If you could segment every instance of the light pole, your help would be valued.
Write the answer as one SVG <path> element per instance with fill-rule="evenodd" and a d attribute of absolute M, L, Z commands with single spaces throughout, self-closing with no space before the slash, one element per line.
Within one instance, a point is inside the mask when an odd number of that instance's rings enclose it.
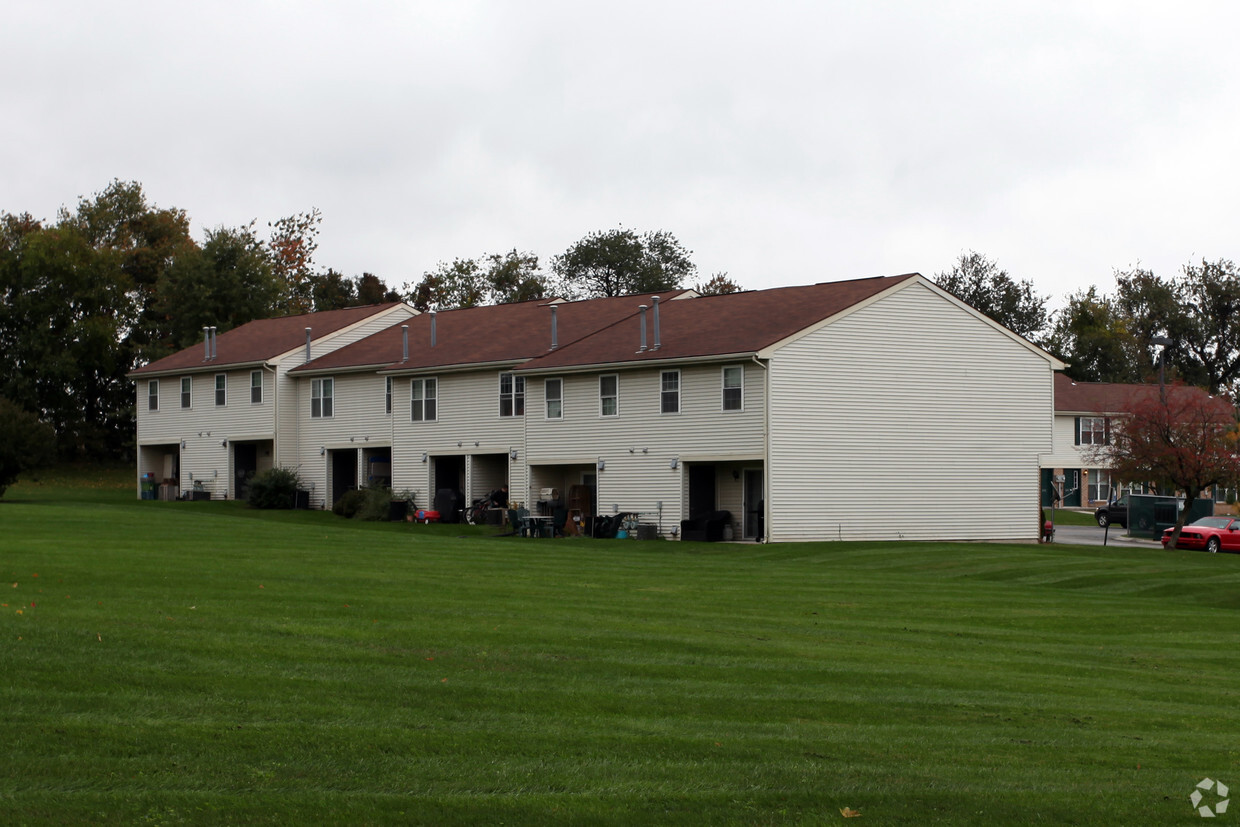
<path fill-rule="evenodd" d="M 1159 363 L 1160 397 L 1161 404 L 1166 405 L 1165 388 L 1165 352 L 1167 347 L 1173 344 L 1170 338 L 1163 336 L 1159 336 L 1151 338 L 1151 344 L 1160 346 Z"/>

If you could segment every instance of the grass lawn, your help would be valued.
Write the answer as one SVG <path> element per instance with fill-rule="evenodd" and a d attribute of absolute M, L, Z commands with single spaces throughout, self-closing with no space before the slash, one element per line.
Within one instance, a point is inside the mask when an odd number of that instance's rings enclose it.
<path fill-rule="evenodd" d="M 816 824 L 843 822 L 842 807 L 861 813 L 859 824 L 1164 824 L 1196 821 L 1188 796 L 1205 776 L 1239 786 L 1240 556 L 1103 547 L 918 543 L 762 545 L 492 538 L 486 529 L 354 523 L 320 512 L 255 512 L 235 503 L 167 503 L 134 501 L 131 471 L 118 485 L 89 473 L 14 486 L 0 503 L 0 700 L 4 713 L 0 808 L 5 823 L 181 824 Z"/>

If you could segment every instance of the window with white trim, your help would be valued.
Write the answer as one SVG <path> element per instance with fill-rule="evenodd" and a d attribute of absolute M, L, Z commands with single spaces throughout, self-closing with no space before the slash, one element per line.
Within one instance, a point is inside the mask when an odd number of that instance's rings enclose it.
<path fill-rule="evenodd" d="M 1107 417 L 1079 417 L 1077 421 L 1078 435 L 1076 445 L 1104 445 L 1109 443 L 1109 423 Z"/>
<path fill-rule="evenodd" d="M 226 406 L 227 384 L 227 374 L 215 374 L 215 406 Z"/>
<path fill-rule="evenodd" d="M 154 411 L 158 409 L 159 383 L 158 379 L 148 380 L 148 410 Z"/>
<path fill-rule="evenodd" d="M 609 417 L 618 416 L 618 374 L 609 374 L 599 376 L 600 416 Z"/>
<path fill-rule="evenodd" d="M 180 380 L 180 407 L 183 409 L 188 409 L 192 407 L 192 377 L 182 377 Z"/>
<path fill-rule="evenodd" d="M 722 411 L 743 411 L 743 392 L 744 370 L 740 364 L 733 366 L 723 366 L 722 371 Z"/>
<path fill-rule="evenodd" d="M 660 412 L 666 414 L 680 412 L 680 372 L 676 370 L 661 372 Z"/>
<path fill-rule="evenodd" d="M 525 376 L 517 376 L 510 372 L 499 374 L 499 416 L 504 417 L 519 417 L 525 414 Z"/>
<path fill-rule="evenodd" d="M 385 413 L 390 416 L 392 409 L 392 377 L 385 377 Z"/>
<path fill-rule="evenodd" d="M 545 407 L 547 419 L 563 419 L 563 380 L 559 378 L 545 380 Z"/>
<path fill-rule="evenodd" d="M 311 418 L 332 418 L 334 413 L 334 378 L 311 379 Z"/>
<path fill-rule="evenodd" d="M 1103 469 L 1088 469 L 1087 501 L 1108 501 L 1111 495 L 1114 483 L 1110 471 Z"/>
<path fill-rule="evenodd" d="M 263 400 L 263 372 L 260 370 L 251 371 L 250 378 L 251 404 L 261 404 Z"/>
<path fill-rule="evenodd" d="M 411 379 L 411 421 L 435 421 L 437 417 L 437 379 L 433 378 Z"/>

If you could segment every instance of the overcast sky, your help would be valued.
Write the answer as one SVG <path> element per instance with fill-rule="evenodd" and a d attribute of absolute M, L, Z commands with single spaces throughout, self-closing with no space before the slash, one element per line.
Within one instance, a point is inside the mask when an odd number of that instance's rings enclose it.
<path fill-rule="evenodd" d="M 172 2 L 9 0 L 0 25 L 0 133 L 6 153 L 0 169 L 0 210 L 47 218 L 118 179 L 139 181 L 152 204 L 187 210 L 198 239 L 208 227 L 270 221 L 317 206 L 323 215 L 317 263 L 352 276 L 369 270 L 395 286 L 415 281 L 440 261 L 518 248 L 548 260 L 591 231 L 617 227 L 671 231 L 693 254 L 701 281 L 722 270 L 747 289 L 949 268 L 962 251 L 977 250 L 1055 300 L 1092 283 L 1110 292 L 1113 270 L 1139 265 L 1170 276 L 1189 260 L 1238 258 L 1240 140 L 1240 2 L 667 2 L 465 2 Z"/>

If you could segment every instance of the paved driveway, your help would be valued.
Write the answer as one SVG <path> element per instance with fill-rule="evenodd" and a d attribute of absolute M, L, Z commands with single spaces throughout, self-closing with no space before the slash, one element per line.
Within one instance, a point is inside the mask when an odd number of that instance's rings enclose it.
<path fill-rule="evenodd" d="M 1097 526 L 1080 526 L 1058 525 L 1056 529 L 1054 543 L 1065 544 L 1103 545 L 1105 536 L 1107 545 L 1116 545 L 1128 547 L 1161 548 L 1161 542 L 1145 538 L 1130 537 L 1126 533 L 1126 529 L 1113 525 L 1109 531 Z"/>

